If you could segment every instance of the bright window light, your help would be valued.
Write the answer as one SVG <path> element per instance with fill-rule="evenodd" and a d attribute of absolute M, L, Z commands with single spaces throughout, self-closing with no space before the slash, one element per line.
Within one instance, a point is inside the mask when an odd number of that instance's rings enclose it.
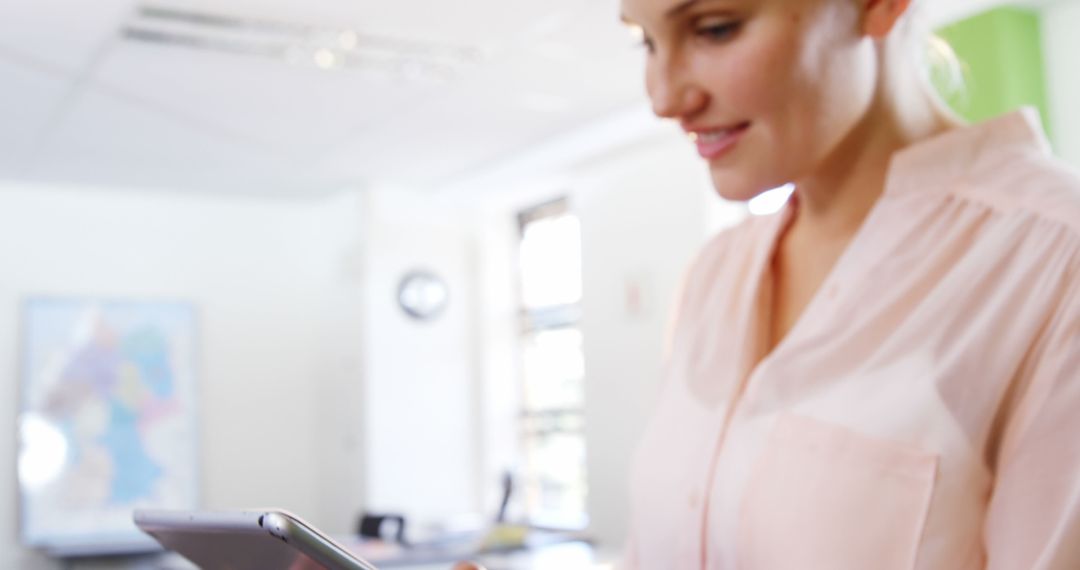
<path fill-rule="evenodd" d="M 35 414 L 24 414 L 20 422 L 20 431 L 21 447 L 18 464 L 20 480 L 25 487 L 32 491 L 41 489 L 59 477 L 67 463 L 68 445 L 66 437 L 54 424 Z"/>
<path fill-rule="evenodd" d="M 587 525 L 585 502 L 587 483 L 585 460 L 584 417 L 584 367 L 583 336 L 578 324 L 582 292 L 581 251 L 581 225 L 562 200 L 538 206 L 519 215 L 522 236 L 518 252 L 519 261 L 523 325 L 521 340 L 521 413 L 518 428 L 521 435 L 521 467 L 518 475 L 525 516 L 535 524 L 578 530 Z"/>
<path fill-rule="evenodd" d="M 794 190 L 794 184 L 789 184 L 767 191 L 750 200 L 748 204 L 748 210 L 753 215 L 761 216 L 773 214 L 781 210 L 787 202 Z"/>
<path fill-rule="evenodd" d="M 574 215 L 566 215 L 543 219 L 528 224 L 525 228 L 519 252 L 524 304 L 528 309 L 579 302 L 581 297 L 581 262 L 580 223 Z"/>

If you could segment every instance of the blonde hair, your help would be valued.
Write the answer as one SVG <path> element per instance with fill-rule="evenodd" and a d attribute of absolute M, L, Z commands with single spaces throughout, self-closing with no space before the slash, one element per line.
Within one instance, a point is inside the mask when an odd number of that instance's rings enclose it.
<path fill-rule="evenodd" d="M 912 0 L 903 23 L 906 38 L 925 85 L 939 98 L 962 97 L 966 95 L 965 68 L 950 44 L 932 30 L 924 11 L 924 0 Z"/>

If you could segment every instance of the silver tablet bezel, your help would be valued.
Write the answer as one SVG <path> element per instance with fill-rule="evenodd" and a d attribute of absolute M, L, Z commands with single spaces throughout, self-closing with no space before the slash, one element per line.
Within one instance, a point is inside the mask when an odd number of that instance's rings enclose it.
<path fill-rule="evenodd" d="M 266 535 L 269 540 L 279 540 L 330 570 L 377 570 L 373 565 L 359 558 L 316 528 L 295 515 L 281 509 L 260 509 L 245 511 L 187 511 L 165 510 L 136 510 L 133 517 L 136 526 L 170 549 L 182 555 L 186 553 L 166 544 L 169 536 L 181 536 L 195 532 L 221 534 Z"/>

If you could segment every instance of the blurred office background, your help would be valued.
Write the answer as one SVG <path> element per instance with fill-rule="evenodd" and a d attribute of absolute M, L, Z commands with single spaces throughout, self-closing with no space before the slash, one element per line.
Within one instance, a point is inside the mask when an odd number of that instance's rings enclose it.
<path fill-rule="evenodd" d="M 22 543 L 18 468 L 21 396 L 27 393 L 25 302 L 35 298 L 181 301 L 197 314 L 193 367 L 197 506 L 206 508 L 286 507 L 333 533 L 351 532 L 361 512 L 402 512 L 414 529 L 462 528 L 495 517 L 505 472 L 515 477 L 508 517 L 547 526 L 585 529 L 602 547 L 618 548 L 627 528 L 626 479 L 631 456 L 659 387 L 666 316 L 683 268 L 707 236 L 747 215 L 772 209 L 768 196 L 751 207 L 715 198 L 705 170 L 676 127 L 652 119 L 642 92 L 641 53 L 620 23 L 616 1 L 408 1 L 0 0 L 0 421 L 10 435 L 0 440 L 0 568 L 62 568 L 60 563 Z M 968 91 L 952 100 L 975 119 L 1027 104 L 1038 108 L 1058 154 L 1080 169 L 1080 80 L 1074 56 L 1080 52 L 1080 0 L 1014 2 L 939 0 L 928 5 L 933 23 L 964 60 Z M 400 301 L 436 308 L 427 321 L 410 315 Z"/>

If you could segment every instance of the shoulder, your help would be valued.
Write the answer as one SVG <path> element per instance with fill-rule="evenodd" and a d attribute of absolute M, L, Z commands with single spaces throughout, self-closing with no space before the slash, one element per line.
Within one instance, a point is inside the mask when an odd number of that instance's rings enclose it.
<path fill-rule="evenodd" d="M 982 203 L 994 212 L 990 222 L 979 225 L 982 247 L 980 251 L 997 259 L 1009 258 L 1014 268 L 1020 268 L 1028 275 L 1038 279 L 1044 290 L 1055 290 L 1064 293 L 1058 306 L 1070 304 L 1069 297 L 1075 297 L 1080 279 L 1080 172 L 1051 154 L 1048 149 L 1026 148 L 1010 148 L 1001 150 L 985 160 L 958 192 L 965 198 Z"/>
<path fill-rule="evenodd" d="M 1004 213 L 1033 216 L 1050 224 L 1059 226 L 1080 243 L 1080 172 L 1044 150 L 1032 148 L 1009 148 L 987 157 L 968 182 L 970 194 L 988 202 L 990 206 Z"/>

